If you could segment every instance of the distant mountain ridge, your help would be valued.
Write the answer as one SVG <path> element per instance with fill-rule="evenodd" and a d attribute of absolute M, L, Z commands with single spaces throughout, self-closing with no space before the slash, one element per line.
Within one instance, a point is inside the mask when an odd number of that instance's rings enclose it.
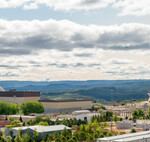
<path fill-rule="evenodd" d="M 5 90 L 14 89 L 14 88 L 18 90 L 26 90 L 41 91 L 41 95 L 45 95 L 50 96 L 54 95 L 55 96 L 60 95 L 67 92 L 74 94 L 77 94 L 89 97 L 93 97 L 97 99 L 101 99 L 105 100 L 110 101 L 112 100 L 111 96 L 113 95 L 113 100 L 122 100 L 127 99 L 125 100 L 132 99 L 138 99 L 147 98 L 147 92 L 149 91 L 150 87 L 150 80 L 89 80 L 85 81 L 58 81 L 44 82 L 24 81 L 0 81 L 0 86 L 4 88 Z"/>

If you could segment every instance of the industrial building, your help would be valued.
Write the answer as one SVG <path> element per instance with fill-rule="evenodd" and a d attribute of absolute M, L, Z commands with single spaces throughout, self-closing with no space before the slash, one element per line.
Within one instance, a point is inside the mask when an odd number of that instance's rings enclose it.
<path fill-rule="evenodd" d="M 128 134 L 121 135 L 108 137 L 104 138 L 101 138 L 97 139 L 97 142 L 150 142 L 150 131 L 142 131 L 144 132 L 140 132 Z M 143 141 L 144 140 L 146 141 Z"/>
<path fill-rule="evenodd" d="M 44 105 L 46 114 L 48 112 L 55 112 L 53 113 L 60 112 L 71 112 L 77 110 L 81 110 L 90 109 L 92 105 L 92 104 L 91 100 L 72 100 L 68 99 L 70 100 L 39 100 L 39 102 L 40 102 Z"/>
<path fill-rule="evenodd" d="M 92 104 L 91 100 L 65 100 L 40 100 L 40 92 L 38 91 L 18 91 L 15 89 L 10 89 L 9 91 L 5 91 L 1 86 L 0 88 L 0 101 L 2 101 L 8 103 L 14 103 L 19 104 L 23 103 L 27 101 L 31 101 L 40 102 L 44 105 L 45 109 L 45 113 L 50 113 L 50 112 L 54 113 L 61 112 L 71 112 L 77 110 L 81 110 L 90 109 L 92 105 Z"/>
<path fill-rule="evenodd" d="M 5 130 L 5 134 L 6 138 L 8 136 L 10 136 L 10 132 L 9 134 L 10 128 L 13 133 L 13 136 L 17 136 L 19 130 L 21 130 L 22 134 L 26 133 L 30 133 L 32 137 L 32 134 L 33 136 L 34 132 L 38 132 L 39 134 L 39 138 L 42 138 L 46 136 L 46 134 L 50 134 L 56 132 L 60 132 L 64 129 L 71 130 L 71 128 L 64 125 L 59 125 L 49 126 L 44 126 L 38 125 L 34 126 L 30 126 L 20 127 L 8 128 Z"/>
<path fill-rule="evenodd" d="M 34 101 L 38 102 L 38 101 L 40 98 L 40 92 L 38 91 L 16 91 L 16 89 L 11 89 L 8 91 L 0 91 L 0 101 L 2 101 L 8 103 L 15 103 L 20 104 L 27 101 Z"/>

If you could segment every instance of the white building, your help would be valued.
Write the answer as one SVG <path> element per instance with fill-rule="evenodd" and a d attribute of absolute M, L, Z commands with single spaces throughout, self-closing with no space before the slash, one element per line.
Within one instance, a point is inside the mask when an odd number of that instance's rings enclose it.
<path fill-rule="evenodd" d="M 82 110 L 80 111 L 75 111 L 72 113 L 73 117 L 75 117 L 78 121 L 79 119 L 82 120 L 87 120 L 88 124 L 90 122 L 92 117 L 95 116 L 97 116 L 101 114 L 96 112 L 92 113 L 90 111 L 86 110 Z"/>

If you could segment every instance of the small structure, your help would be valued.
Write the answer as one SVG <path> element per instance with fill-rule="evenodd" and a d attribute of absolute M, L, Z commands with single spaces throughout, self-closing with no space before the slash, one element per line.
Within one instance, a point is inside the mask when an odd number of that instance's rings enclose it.
<path fill-rule="evenodd" d="M 4 120 L 2 121 L 0 121 L 0 128 L 5 127 L 8 125 L 10 125 L 12 121 Z"/>
<path fill-rule="evenodd" d="M 29 116 L 21 115 L 23 116 L 17 115 L 8 115 L 8 120 L 11 116 L 11 118 L 14 118 L 14 120 L 20 120 L 20 116 L 21 117 L 23 122 L 27 122 L 32 119 L 33 120 L 35 120 L 36 116 L 31 116 L 27 115 Z"/>
<path fill-rule="evenodd" d="M 19 130 L 21 130 L 23 135 L 25 133 L 30 133 L 32 137 L 34 133 L 34 132 L 38 132 L 39 133 L 39 137 L 40 139 L 46 136 L 46 134 L 50 134 L 56 132 L 60 132 L 64 129 L 71 130 L 71 128 L 64 125 L 57 125 L 51 126 L 47 126 L 35 125 L 37 126 L 33 126 L 19 127 L 13 127 L 15 128 L 6 129 L 5 132 L 5 136 L 10 136 L 9 132 L 10 130 L 11 129 L 12 133 L 13 136 L 17 136 Z"/>
<path fill-rule="evenodd" d="M 150 120 L 136 120 L 136 123 L 135 123 L 132 121 L 126 121 L 128 120 L 124 121 L 116 122 L 116 128 L 119 129 L 129 129 L 136 128 L 144 130 L 142 131 L 146 131 L 150 130 Z"/>
<path fill-rule="evenodd" d="M 7 116 L 2 115 L 1 117 L 0 115 L 0 128 L 5 127 L 8 125 L 10 125 L 12 121 L 7 120 Z"/>
<path fill-rule="evenodd" d="M 141 128 L 145 131 L 146 131 L 150 130 L 150 120 L 137 120 L 136 123 L 136 128 Z"/>
<path fill-rule="evenodd" d="M 97 116 L 101 114 L 99 113 L 95 113 L 97 112 L 92 113 L 88 110 L 82 110 L 78 111 L 74 111 L 72 114 L 74 118 L 75 117 L 78 121 L 80 119 L 81 120 L 85 120 L 89 123 L 90 122 L 92 117 L 95 116 Z"/>
<path fill-rule="evenodd" d="M 125 120 L 123 121 L 116 122 L 116 128 L 119 129 L 132 129 L 133 127 L 133 123 L 134 122 Z"/>

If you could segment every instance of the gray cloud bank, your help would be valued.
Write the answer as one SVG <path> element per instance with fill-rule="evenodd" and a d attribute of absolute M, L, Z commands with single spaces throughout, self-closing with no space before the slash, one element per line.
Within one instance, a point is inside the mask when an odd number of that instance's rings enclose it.
<path fill-rule="evenodd" d="M 0 24 L 0 54 L 19 55 L 30 54 L 35 51 L 45 49 L 55 49 L 61 51 L 70 51 L 76 48 L 84 48 L 82 49 L 91 48 L 89 49 L 95 48 L 99 48 L 107 50 L 107 49 L 116 50 L 123 50 L 144 49 L 150 49 L 150 25 L 138 24 L 132 24 L 134 23 L 119 25 L 121 26 L 114 25 L 110 26 L 90 25 L 86 26 L 77 24 L 67 20 L 57 21 L 53 20 L 41 21 L 36 20 L 30 21 L 9 21 L 0 19 Z M 87 56 L 82 54 L 78 54 L 75 56 Z"/>

